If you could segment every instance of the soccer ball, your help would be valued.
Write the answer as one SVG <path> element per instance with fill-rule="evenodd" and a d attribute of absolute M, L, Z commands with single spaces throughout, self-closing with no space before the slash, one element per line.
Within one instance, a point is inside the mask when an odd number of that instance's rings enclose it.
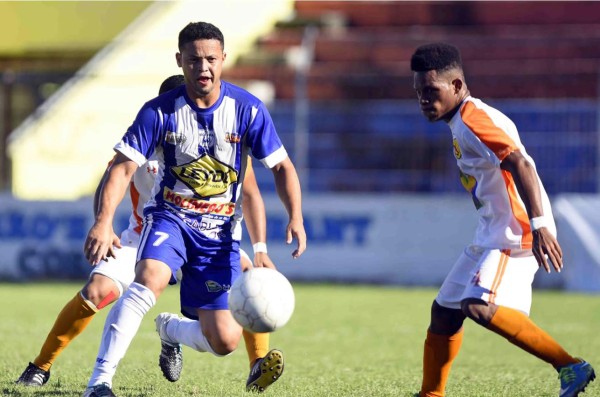
<path fill-rule="evenodd" d="M 285 276 L 276 270 L 268 268 L 260 267 L 250 269 L 237 278 L 231 287 L 228 299 L 229 308 L 234 318 L 243 328 L 253 332 L 272 332 L 284 326 L 291 318 L 295 305 L 295 298 L 293 288 Z"/>

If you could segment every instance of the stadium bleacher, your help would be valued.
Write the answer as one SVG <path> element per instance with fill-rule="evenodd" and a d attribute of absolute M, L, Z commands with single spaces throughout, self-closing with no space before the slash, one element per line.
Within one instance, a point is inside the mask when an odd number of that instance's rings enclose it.
<path fill-rule="evenodd" d="M 279 22 L 272 31 L 258 39 L 250 57 L 241 57 L 236 65 L 225 72 L 226 78 L 235 81 L 252 79 L 269 81 L 274 86 L 275 98 L 271 111 L 286 145 L 294 153 L 293 101 L 296 94 L 296 71 L 288 61 L 290 53 L 301 45 L 306 26 L 317 26 L 313 62 L 308 73 L 306 90 L 310 103 L 309 132 L 309 189 L 316 191 L 460 191 L 447 131 L 444 125 L 428 124 L 419 114 L 414 97 L 408 59 L 416 46 L 433 41 L 447 41 L 461 48 L 469 85 L 473 95 L 494 103 L 515 121 L 529 150 L 533 154 L 550 193 L 598 191 L 597 170 L 598 89 L 600 78 L 600 22 L 594 15 L 600 15 L 600 2 L 387 2 L 301 1 L 295 3 L 295 19 Z"/>

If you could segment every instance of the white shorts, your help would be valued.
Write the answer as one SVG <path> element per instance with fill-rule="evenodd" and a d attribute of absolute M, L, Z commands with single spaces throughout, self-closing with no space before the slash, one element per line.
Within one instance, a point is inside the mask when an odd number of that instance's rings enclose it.
<path fill-rule="evenodd" d="M 119 290 L 121 296 L 128 288 L 135 278 L 135 269 L 139 238 L 138 234 L 128 229 L 122 232 L 120 240 L 122 248 L 115 250 L 116 258 L 110 258 L 106 261 L 102 261 L 94 267 L 90 274 L 90 278 L 94 274 L 101 274 L 111 279 L 115 283 Z"/>
<path fill-rule="evenodd" d="M 437 303 L 444 307 L 455 309 L 460 309 L 460 302 L 467 298 L 474 298 L 498 305 L 515 309 L 529 315 L 532 301 L 532 284 L 535 274 L 539 267 L 535 258 L 530 250 L 510 250 L 488 249 L 474 246 L 470 246 L 465 249 L 452 268 L 441 286 L 436 299 Z"/>

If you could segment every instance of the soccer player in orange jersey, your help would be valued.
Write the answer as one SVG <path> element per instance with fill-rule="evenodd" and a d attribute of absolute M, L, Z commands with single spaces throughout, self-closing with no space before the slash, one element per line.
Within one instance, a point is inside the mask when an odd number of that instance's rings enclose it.
<path fill-rule="evenodd" d="M 38 355 L 27 367 L 16 383 L 26 386 L 43 386 L 49 379 L 51 366 L 62 352 L 89 324 L 97 312 L 117 300 L 133 281 L 139 235 L 142 229 L 142 208 L 150 196 L 150 191 L 154 183 L 157 167 L 154 161 L 149 161 L 146 166 L 140 167 L 132 179 L 129 188 L 132 207 L 128 228 L 123 231 L 120 238 L 115 235 L 115 243 L 121 247 L 113 258 L 108 258 L 94 267 L 86 284 L 64 307 L 59 314 Z M 242 190 L 244 219 L 255 253 L 254 260 L 255 266 L 276 268 L 267 253 L 266 242 L 266 220 L 264 204 L 256 180 L 250 159 L 249 159 Z M 278 379 L 283 371 L 283 353 L 278 349 L 269 350 L 269 333 L 257 334 L 244 330 L 243 335 L 250 363 L 251 372 L 247 382 L 247 388 L 262 391 Z M 159 92 L 161 94 L 184 84 L 184 75 L 175 75 L 166 79 L 161 85 Z M 252 262 L 246 253 L 241 251 L 242 268 L 246 270 L 252 267 Z M 106 175 L 105 173 L 98 187 L 94 199 L 94 214 L 97 210 L 99 193 Z M 267 369 L 263 374 L 261 365 Z"/>
<path fill-rule="evenodd" d="M 573 397 L 582 392 L 595 375 L 590 364 L 569 354 L 550 336 L 529 319 L 533 277 L 539 266 L 549 273 L 552 266 L 559 273 L 563 266 L 561 248 L 556 239 L 556 229 L 548 197 L 537 173 L 535 164 L 521 143 L 517 129 L 511 120 L 499 111 L 470 96 L 465 80 L 459 49 L 447 44 L 437 43 L 418 47 L 411 58 L 411 69 L 414 73 L 414 87 L 422 113 L 430 122 L 443 121 L 448 124 L 452 133 L 454 151 L 463 184 L 470 194 L 479 215 L 479 221 L 474 240 L 463 252 L 445 279 L 431 308 L 431 319 L 424 346 L 423 375 L 420 397 L 441 397 L 445 395 L 445 389 L 451 366 L 460 349 L 463 336 L 463 322 L 467 318 L 503 337 L 515 345 L 553 366 L 559 374 L 561 385 L 559 397 Z"/>

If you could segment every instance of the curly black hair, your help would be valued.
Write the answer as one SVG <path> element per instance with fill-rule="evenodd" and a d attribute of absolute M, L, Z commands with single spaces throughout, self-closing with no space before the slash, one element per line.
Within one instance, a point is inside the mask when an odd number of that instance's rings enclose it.
<path fill-rule="evenodd" d="M 462 62 L 460 52 L 455 46 L 444 43 L 434 43 L 423 45 L 417 48 L 411 58 L 411 70 L 415 72 L 425 72 L 433 70 L 438 71 L 446 71 L 455 68 L 462 69 Z"/>

